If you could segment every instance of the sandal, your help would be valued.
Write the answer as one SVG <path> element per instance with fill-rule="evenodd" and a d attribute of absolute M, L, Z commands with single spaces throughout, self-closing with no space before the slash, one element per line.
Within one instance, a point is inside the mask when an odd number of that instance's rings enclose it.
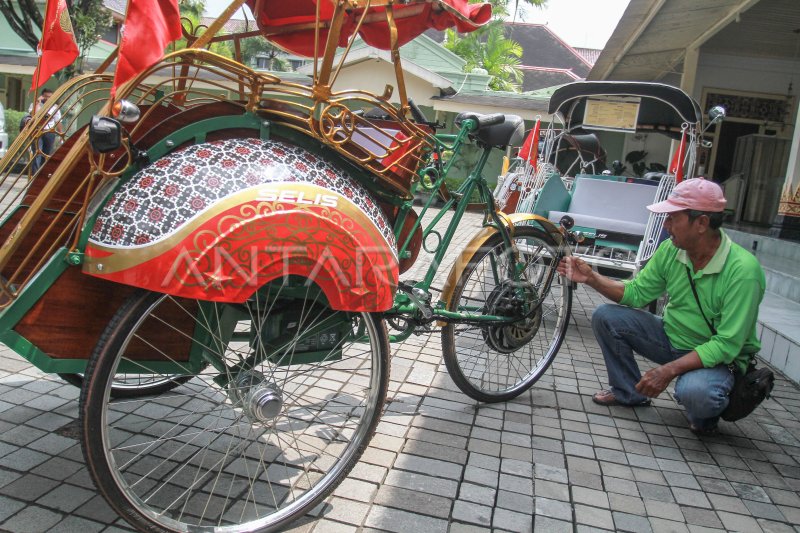
<path fill-rule="evenodd" d="M 648 406 L 652 403 L 650 399 L 646 399 L 640 402 L 632 404 L 626 404 L 618 401 L 612 390 L 608 389 L 609 390 L 602 390 L 596 393 L 592 397 L 592 401 L 597 404 L 605 406 L 620 406 L 631 407 Z"/>

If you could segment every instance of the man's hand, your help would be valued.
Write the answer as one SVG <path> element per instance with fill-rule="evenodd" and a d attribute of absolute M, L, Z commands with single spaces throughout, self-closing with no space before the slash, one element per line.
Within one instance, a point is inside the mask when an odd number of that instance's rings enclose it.
<path fill-rule="evenodd" d="M 703 364 L 699 356 L 695 350 L 688 353 L 671 362 L 652 369 L 645 373 L 635 387 L 638 392 L 648 397 L 653 398 L 657 396 L 666 389 L 669 384 L 674 378 L 692 370 L 703 368 Z"/>
<path fill-rule="evenodd" d="M 662 365 L 646 372 L 635 386 L 636 390 L 641 394 L 650 398 L 655 398 L 664 391 L 676 375 L 668 365 Z"/>
<path fill-rule="evenodd" d="M 594 271 L 591 266 L 582 259 L 575 256 L 566 256 L 562 258 L 557 267 L 557 272 L 562 276 L 573 282 L 580 283 L 584 283 L 591 287 L 607 298 L 615 302 L 620 302 L 624 294 L 625 287 L 622 282 L 608 278 Z"/>
<path fill-rule="evenodd" d="M 592 277 L 594 273 L 590 265 L 580 258 L 573 256 L 564 256 L 561 260 L 557 268 L 557 272 L 571 281 L 579 283 L 585 283 Z"/>

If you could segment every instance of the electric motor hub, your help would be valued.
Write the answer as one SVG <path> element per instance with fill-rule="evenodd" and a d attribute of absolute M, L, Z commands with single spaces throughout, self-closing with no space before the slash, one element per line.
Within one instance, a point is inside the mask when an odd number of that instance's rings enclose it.
<path fill-rule="evenodd" d="M 486 303 L 486 313 L 511 319 L 518 318 L 504 323 L 485 326 L 482 331 L 485 342 L 493 349 L 501 353 L 512 353 L 531 341 L 538 332 L 542 319 L 542 313 L 538 290 L 532 283 L 525 281 L 504 280 L 491 291 Z"/>

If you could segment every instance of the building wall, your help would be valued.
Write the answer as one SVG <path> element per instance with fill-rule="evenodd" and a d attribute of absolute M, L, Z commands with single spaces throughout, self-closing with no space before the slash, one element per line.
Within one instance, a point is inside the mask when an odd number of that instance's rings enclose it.
<path fill-rule="evenodd" d="M 353 64 L 342 70 L 333 87 L 334 91 L 339 91 L 356 88 L 376 94 L 382 94 L 386 84 L 396 87 L 396 79 L 393 65 L 379 59 Z M 440 133 L 456 132 L 451 122 L 455 115 L 451 113 L 435 113 L 432 108 L 436 105 L 438 109 L 440 101 L 430 100 L 434 96 L 439 96 L 439 90 L 428 82 L 406 72 L 404 76 L 407 93 L 429 118 L 446 122 L 447 126 Z M 472 145 L 465 147 L 457 163 L 448 174 L 448 178 L 453 180 L 450 185 L 455 187 L 456 181 L 463 180 L 468 175 L 472 165 L 477 161 L 479 151 Z M 492 185 L 496 182 L 496 177 L 499 173 L 502 165 L 502 152 L 495 149 L 485 170 L 485 174 Z M 399 95 L 395 89 L 390 100 L 396 106 L 399 102 Z"/>
<path fill-rule="evenodd" d="M 793 87 L 795 94 L 800 93 L 800 60 L 790 61 L 774 59 L 740 57 L 706 53 L 701 51 L 698 66 L 694 97 L 700 100 L 702 87 L 715 87 L 735 90 L 781 94 L 786 94 L 789 82 L 794 80 Z"/>
<path fill-rule="evenodd" d="M 733 177 L 744 179 L 744 194 L 735 207 L 734 220 L 766 226 L 772 222 L 786 175 L 785 163 L 777 163 L 785 169 L 777 172 L 772 166 L 742 170 L 741 163 L 756 155 L 756 143 L 748 141 L 754 135 L 761 136 L 762 141 L 772 146 L 783 146 L 791 140 L 797 118 L 800 89 L 800 61 L 745 57 L 708 53 L 701 50 L 693 95 L 706 112 L 711 104 L 704 102 L 704 95 L 711 89 L 720 89 L 733 95 L 750 96 L 765 96 L 776 99 L 790 98 L 789 112 L 780 120 L 767 121 L 763 118 L 744 118 L 731 112 L 722 125 L 711 130 L 707 138 L 712 141 L 712 147 L 704 161 L 707 165 L 709 175 L 720 181 Z"/>
<path fill-rule="evenodd" d="M 800 91 L 800 60 L 790 61 L 774 59 L 739 57 L 701 52 L 693 96 L 702 106 L 708 107 L 703 100 L 704 91 L 710 89 L 722 89 L 727 91 L 747 93 L 760 93 L 780 97 L 793 96 L 790 116 L 786 117 L 786 127 L 775 124 L 764 125 L 764 129 L 770 129 L 776 136 L 791 138 L 791 125 L 796 121 Z"/>
<path fill-rule="evenodd" d="M 350 65 L 341 71 L 333 87 L 333 91 L 342 91 L 350 89 L 357 89 L 379 95 L 383 93 L 386 84 L 396 87 L 397 83 L 393 65 L 379 59 L 370 59 L 357 64 Z M 413 99 L 417 105 L 433 107 L 432 97 L 439 94 L 438 90 L 428 82 L 405 72 L 404 77 L 406 89 L 408 97 Z M 390 100 L 394 104 L 399 103 L 399 94 L 395 88 Z"/>
<path fill-rule="evenodd" d="M 800 93 L 800 60 L 792 61 L 772 59 L 741 57 L 701 52 L 698 63 L 698 68 L 692 95 L 702 106 L 703 89 L 711 88 L 752 93 L 761 93 L 777 95 L 786 95 L 791 81 L 794 100 L 793 110 L 796 115 Z M 674 73 L 663 77 L 660 82 L 679 87 L 681 86 L 681 73 Z"/>

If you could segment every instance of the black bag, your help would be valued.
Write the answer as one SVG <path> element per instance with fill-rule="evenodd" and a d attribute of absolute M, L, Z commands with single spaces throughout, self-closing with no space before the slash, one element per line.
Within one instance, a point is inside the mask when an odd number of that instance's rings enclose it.
<path fill-rule="evenodd" d="M 755 361 L 751 359 L 747 371 L 744 375 L 737 369 L 734 373 L 735 378 L 734 385 L 729 395 L 729 403 L 726 409 L 720 415 L 723 420 L 731 422 L 739 420 L 749 415 L 763 400 L 769 396 L 774 386 L 774 375 L 769 368 L 756 368 Z"/>
<path fill-rule="evenodd" d="M 25 114 L 21 119 L 19 125 L 19 131 L 21 131 L 25 129 L 25 128 L 31 120 L 32 118 L 31 114 Z"/>
<path fill-rule="evenodd" d="M 756 369 L 755 354 L 751 354 L 747 370 L 743 375 L 737 367 L 734 371 L 734 384 L 729 394 L 729 404 L 720 416 L 723 420 L 731 422 L 739 420 L 749 415 L 763 400 L 769 396 L 774 386 L 774 373 L 768 368 Z M 712 334 L 716 335 L 716 329 L 704 314 L 688 265 L 686 269 L 688 278 L 699 309 Z"/>

